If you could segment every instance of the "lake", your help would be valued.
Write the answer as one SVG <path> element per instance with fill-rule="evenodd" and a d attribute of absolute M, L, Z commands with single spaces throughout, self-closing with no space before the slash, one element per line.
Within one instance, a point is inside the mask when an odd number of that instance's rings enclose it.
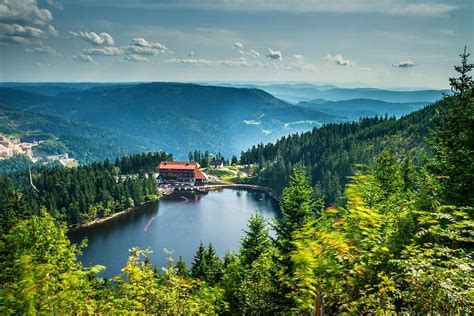
<path fill-rule="evenodd" d="M 201 241 L 206 245 L 212 243 L 220 257 L 227 251 L 238 251 L 239 242 L 250 216 L 256 212 L 262 215 L 271 223 L 279 214 L 278 203 L 266 193 L 250 190 L 223 189 L 223 190 L 200 193 L 182 192 L 177 192 L 165 197 L 158 202 L 146 205 L 136 210 L 97 225 L 73 231 L 69 234 L 70 240 L 78 244 L 83 238 L 88 238 L 88 245 L 79 259 L 85 266 L 99 264 L 108 267 L 101 275 L 108 277 L 121 273 L 121 269 L 125 266 L 129 253 L 129 249 L 135 246 L 142 248 L 152 248 L 151 260 L 154 265 L 164 266 L 166 262 L 166 254 L 163 249 L 173 250 L 172 257 L 176 259 L 181 255 L 189 267 Z"/>

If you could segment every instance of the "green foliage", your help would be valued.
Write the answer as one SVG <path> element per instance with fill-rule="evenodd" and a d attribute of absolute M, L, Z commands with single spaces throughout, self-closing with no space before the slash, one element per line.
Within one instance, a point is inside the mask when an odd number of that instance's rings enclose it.
<path fill-rule="evenodd" d="M 360 314 L 469 315 L 474 313 L 474 229 L 474 208 L 471 189 L 473 184 L 471 136 L 474 132 L 471 120 L 472 82 L 467 74 L 470 67 L 464 54 L 460 78 L 451 80 L 456 95 L 445 98 L 438 125 L 429 144 L 433 156 L 416 158 L 427 166 L 412 163 L 413 154 L 379 140 L 384 131 L 408 128 L 394 137 L 399 144 L 413 144 L 404 138 L 404 132 L 418 130 L 411 124 L 422 121 L 419 116 L 430 112 L 419 112 L 399 121 L 389 119 L 361 121 L 352 125 L 340 125 L 322 130 L 320 136 L 332 129 L 347 128 L 351 144 L 358 136 L 367 141 L 367 133 L 377 135 L 376 154 L 368 166 L 353 166 L 354 175 L 349 178 L 343 196 L 344 205 L 320 208 L 316 196 L 328 188 L 323 186 L 312 187 L 308 170 L 297 161 L 310 162 L 313 171 L 319 167 L 312 164 L 324 156 L 324 166 L 332 165 L 326 159 L 364 149 L 356 145 L 345 151 L 320 152 L 317 160 L 297 145 L 301 140 L 310 141 L 318 132 L 289 137 L 288 146 L 261 146 L 242 155 L 244 160 L 257 153 L 259 173 L 265 173 L 264 168 L 286 170 L 289 183 L 281 197 L 281 216 L 276 225 L 276 239 L 271 238 L 262 216 L 252 216 L 241 240 L 240 253 L 227 253 L 222 261 L 211 244 L 206 248 L 201 242 L 189 273 L 181 258 L 160 271 L 150 263 L 149 250 L 133 248 L 122 275 L 111 280 L 97 278 L 100 266 L 85 268 L 75 260 L 80 248 L 70 244 L 66 236 L 66 226 L 55 220 L 74 215 L 80 221 L 109 214 L 119 205 L 136 205 L 153 195 L 154 179 L 145 176 L 146 165 L 159 159 L 155 156 L 140 156 L 135 164 L 125 160 L 71 169 L 57 168 L 34 171 L 33 179 L 41 194 L 29 188 L 29 178 L 0 177 L 0 214 L 2 233 L 0 241 L 0 313 L 5 315 L 28 314 L 243 314 Z M 279 150 L 300 149 L 287 163 L 281 159 Z M 265 161 L 276 147 L 277 159 L 271 163 Z M 121 178 L 121 169 L 140 174 Z M 50 206 L 54 216 L 44 210 L 42 206 Z M 328 138 L 334 142 L 345 138 Z M 337 162 L 332 168 L 344 165 Z"/>
<path fill-rule="evenodd" d="M 4 314 L 34 314 L 38 313 L 51 314 L 87 313 L 93 311 L 96 307 L 95 302 L 91 299 L 94 295 L 92 283 L 88 281 L 92 273 L 84 269 L 76 261 L 76 255 L 78 251 L 69 241 L 66 236 L 64 227 L 58 226 L 47 212 L 43 211 L 41 216 L 33 216 L 31 219 L 19 222 L 8 234 L 4 235 L 0 247 L 0 251 L 2 255 L 0 280 L 0 311 Z M 98 271 L 99 267 L 92 270 Z"/>
<path fill-rule="evenodd" d="M 317 204 L 314 199 L 314 193 L 310 181 L 306 167 L 302 165 L 296 165 L 287 187 L 283 190 L 283 194 L 280 203 L 280 207 L 282 215 L 278 221 L 276 227 L 279 237 L 278 241 L 279 247 L 283 254 L 286 254 L 290 252 L 292 248 L 290 242 L 293 232 L 315 217 L 317 213 Z"/>
<path fill-rule="evenodd" d="M 458 203 L 462 205 L 468 205 L 474 203 L 474 184 L 472 180 L 474 176 L 474 141 L 474 105 L 473 86 L 463 93 L 456 96 L 446 96 L 443 103 L 438 108 L 438 114 L 440 117 L 437 123 L 437 127 L 432 133 L 432 138 L 430 142 L 430 148 L 435 156 L 431 161 L 430 166 L 440 179 L 443 186 L 443 193 L 446 199 L 451 203 Z"/>
<path fill-rule="evenodd" d="M 246 266 L 250 265 L 262 255 L 271 246 L 271 242 L 270 238 L 268 234 L 268 229 L 265 220 L 260 214 L 255 214 L 251 216 L 248 222 L 248 230 L 244 231 L 244 235 L 241 240 L 240 255 L 240 259 L 242 264 Z"/>
<path fill-rule="evenodd" d="M 344 205 L 343 191 L 348 181 L 347 177 L 354 174 L 357 170 L 357 164 L 370 164 L 377 155 L 387 146 L 394 146 L 395 151 L 405 151 L 409 148 L 409 157 L 416 162 L 416 151 L 424 146 L 422 139 L 432 125 L 431 120 L 435 113 L 435 107 L 431 105 L 403 117 L 397 120 L 393 117 L 361 118 L 358 122 L 334 124 L 328 124 L 309 132 L 290 135 L 267 145 L 260 144 L 241 154 L 241 164 L 255 164 L 257 168 L 246 181 L 268 187 L 281 194 L 288 181 L 294 165 L 302 162 L 309 168 L 311 181 L 314 186 L 316 195 L 324 198 L 325 205 Z"/>
<path fill-rule="evenodd" d="M 118 159 L 114 166 L 108 159 L 103 163 L 95 163 L 75 168 L 66 168 L 61 166 L 36 168 L 32 170 L 32 177 L 33 183 L 37 190 L 32 188 L 29 177 L 29 173 L 25 171 L 4 176 L 0 176 L 0 207 L 0 232 L 6 232 L 18 218 L 23 218 L 39 213 L 41 208 L 47 208 L 55 218 L 65 222 L 69 225 L 78 225 L 87 223 L 97 218 L 101 218 L 130 207 L 136 207 L 147 201 L 153 201 L 157 199 L 157 191 L 156 182 L 153 174 L 145 174 L 144 171 L 153 170 L 159 161 L 170 158 L 168 154 L 159 152 L 139 155 L 135 155 Z M 137 174 L 128 175 L 132 172 L 141 172 Z"/>
<path fill-rule="evenodd" d="M 194 261 L 191 268 L 191 275 L 195 278 L 202 280 L 210 284 L 216 284 L 222 278 L 222 274 L 223 264 L 220 258 L 218 257 L 212 244 L 209 244 L 207 251 L 202 243 L 201 243 L 195 256 Z"/>
<path fill-rule="evenodd" d="M 28 168 L 32 163 L 30 159 L 25 155 L 15 155 L 10 158 L 11 159 L 0 160 L 0 176 L 3 175 L 16 172 L 28 170 Z"/>

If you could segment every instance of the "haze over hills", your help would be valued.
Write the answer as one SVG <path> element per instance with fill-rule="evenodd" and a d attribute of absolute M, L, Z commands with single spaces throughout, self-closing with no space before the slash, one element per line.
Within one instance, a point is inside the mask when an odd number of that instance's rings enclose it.
<path fill-rule="evenodd" d="M 318 110 L 328 114 L 341 116 L 345 117 L 349 120 L 356 120 L 361 117 L 369 117 L 386 115 L 399 117 L 403 115 L 419 109 L 428 104 L 425 102 L 408 102 L 404 103 L 394 102 L 387 102 L 378 100 L 366 99 L 356 99 L 336 101 L 328 101 L 321 99 L 314 99 L 316 100 L 298 102 L 298 105 Z"/>
<path fill-rule="evenodd" d="M 173 153 L 178 157 L 184 158 L 190 150 L 199 149 L 222 153 L 227 156 L 238 153 L 254 143 L 267 142 L 288 134 L 318 127 L 325 123 L 342 121 L 344 118 L 306 107 L 289 104 L 259 89 L 218 87 L 178 83 L 156 83 L 134 84 L 101 85 L 86 89 L 75 89 L 74 84 L 62 85 L 46 85 L 44 94 L 31 92 L 32 86 L 9 88 L 0 88 L 0 101 L 10 108 L 58 117 L 75 122 L 79 122 L 111 130 L 116 135 L 122 135 L 133 144 L 129 147 L 133 152 L 137 146 L 146 150 L 157 150 L 162 149 Z M 33 88 L 41 93 L 41 84 Z M 66 86 L 68 92 L 60 92 Z"/>
<path fill-rule="evenodd" d="M 280 99 L 293 103 L 297 103 L 303 101 L 309 101 L 315 99 L 321 99 L 329 101 L 336 101 L 356 99 L 371 99 L 389 102 L 423 102 L 428 103 L 436 101 L 440 99 L 444 93 L 449 93 L 449 90 L 423 89 L 383 89 L 362 87 L 352 88 L 345 88 L 327 84 L 311 84 L 307 83 L 283 84 L 260 84 L 256 83 L 248 84 L 239 83 L 235 84 L 220 84 L 225 86 L 242 87 L 251 87 L 260 89 L 265 91 Z"/>

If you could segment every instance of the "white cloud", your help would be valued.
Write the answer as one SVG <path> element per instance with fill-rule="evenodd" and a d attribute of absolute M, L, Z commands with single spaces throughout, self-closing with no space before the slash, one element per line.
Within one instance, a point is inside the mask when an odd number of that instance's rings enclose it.
<path fill-rule="evenodd" d="M 150 59 L 146 57 L 134 54 L 132 54 L 124 56 L 124 60 L 128 61 L 137 62 L 150 62 Z"/>
<path fill-rule="evenodd" d="M 242 57 L 243 58 L 233 59 L 218 60 L 198 59 L 189 58 L 181 59 L 173 58 L 168 60 L 169 63 L 180 64 L 204 65 L 209 66 L 218 66 L 241 67 L 264 67 L 263 63 L 252 61 L 248 61 Z"/>
<path fill-rule="evenodd" d="M 151 43 L 146 40 L 143 38 L 135 38 L 134 40 L 133 38 L 133 43 L 132 45 L 140 47 L 149 48 L 153 48 L 163 52 L 169 51 L 169 50 L 166 46 L 159 43 Z"/>
<path fill-rule="evenodd" d="M 94 55 L 111 56 L 123 55 L 123 50 L 119 48 L 110 46 L 106 46 L 108 47 L 83 49 L 83 54 L 86 55 Z"/>
<path fill-rule="evenodd" d="M 63 10 L 63 6 L 62 3 L 57 0 L 44 0 L 46 4 L 55 9 L 58 10 L 62 11 Z"/>
<path fill-rule="evenodd" d="M 316 71 L 316 67 L 313 64 L 305 63 L 304 60 L 297 60 L 296 62 L 284 64 L 271 62 L 266 64 L 256 61 L 250 61 L 243 57 L 236 59 L 213 60 L 205 59 L 184 58 L 184 59 L 173 58 L 168 60 L 169 63 L 180 64 L 196 65 L 209 66 L 226 66 L 230 67 L 263 68 L 272 70 L 299 71 L 308 72 L 312 72 Z"/>
<path fill-rule="evenodd" d="M 260 57 L 260 53 L 257 51 L 253 49 L 251 49 L 247 51 L 243 50 L 238 50 L 239 53 L 243 55 L 246 55 L 254 57 Z"/>
<path fill-rule="evenodd" d="M 280 69 L 291 71 L 313 72 L 317 71 L 317 67 L 310 63 L 306 63 L 304 59 L 304 55 L 296 54 L 292 56 L 295 60 L 295 62 L 288 63 L 283 65 L 280 65 L 275 68 Z"/>
<path fill-rule="evenodd" d="M 46 36 L 45 32 L 38 28 L 28 26 L 24 26 L 17 24 L 10 24 L 0 23 L 0 33 L 1 35 L 10 36 L 16 36 L 34 38 L 45 38 Z"/>
<path fill-rule="evenodd" d="M 278 60 L 282 61 L 282 55 L 281 51 L 275 51 L 270 48 L 268 50 L 269 54 L 266 55 L 267 58 L 274 60 Z"/>
<path fill-rule="evenodd" d="M 41 45 L 36 47 L 30 48 L 25 49 L 25 52 L 30 53 L 44 54 L 53 55 L 59 55 L 55 49 L 49 46 L 43 44 Z"/>
<path fill-rule="evenodd" d="M 52 65 L 48 63 L 37 62 L 34 64 L 38 67 L 43 68 L 49 67 Z"/>
<path fill-rule="evenodd" d="M 248 51 L 247 54 L 252 56 L 255 57 L 260 57 L 260 53 L 255 50 L 252 49 Z"/>
<path fill-rule="evenodd" d="M 243 124 L 244 123 L 247 125 L 260 125 L 261 123 L 260 121 L 250 120 L 243 120 Z"/>
<path fill-rule="evenodd" d="M 98 46 L 105 45 L 110 46 L 114 46 L 115 44 L 113 39 L 111 35 L 107 33 L 103 32 L 98 34 L 94 32 L 82 32 L 84 31 L 74 32 L 70 31 L 69 34 L 74 38 L 79 38 L 84 40 L 94 45 Z"/>
<path fill-rule="evenodd" d="M 255 57 L 260 57 L 260 53 L 253 49 L 248 50 L 248 51 L 244 49 L 244 45 L 242 43 L 238 42 L 235 42 L 233 46 L 240 54 Z"/>
<path fill-rule="evenodd" d="M 50 34 L 55 37 L 56 37 L 60 34 L 59 33 L 55 28 L 54 26 L 50 25 L 48 25 L 47 29 L 49 34 Z"/>
<path fill-rule="evenodd" d="M 40 9 L 37 4 L 36 0 L 0 0 L 0 41 L 4 43 L 19 44 L 27 45 L 37 43 L 37 41 L 32 41 L 31 39 L 47 38 L 49 36 L 56 36 L 59 34 L 54 27 L 48 24 L 52 19 L 53 17 L 50 11 L 46 9 Z"/>
<path fill-rule="evenodd" d="M 392 64 L 392 67 L 405 68 L 410 68 L 415 66 L 415 65 L 412 61 L 408 60 L 406 61 L 402 61 L 398 63 Z"/>
<path fill-rule="evenodd" d="M 53 18 L 52 13 L 48 10 L 39 8 L 36 0 L 0 0 L 0 20 L 4 22 L 24 23 L 27 24 L 44 25 L 48 24 Z"/>
<path fill-rule="evenodd" d="M 124 49 L 129 52 L 129 54 L 135 55 L 152 56 L 156 56 L 162 53 L 172 53 L 170 49 L 164 45 L 160 43 L 152 43 L 148 41 L 143 38 L 135 38 L 132 43 Z"/>
<path fill-rule="evenodd" d="M 28 45 L 32 43 L 29 39 L 19 36 L 8 36 L 0 35 L 0 42 L 4 43 L 17 44 L 21 44 Z"/>
<path fill-rule="evenodd" d="M 293 54 L 293 58 L 297 60 L 299 62 L 304 62 L 304 56 L 299 54 L 295 54 L 294 56 Z"/>
<path fill-rule="evenodd" d="M 81 54 L 82 55 L 73 55 L 72 58 L 77 61 L 79 62 L 90 63 L 95 63 L 94 59 L 90 56 Z"/>
<path fill-rule="evenodd" d="M 128 51 L 132 54 L 142 55 L 149 56 L 155 56 L 161 53 L 161 51 L 157 49 L 149 47 L 136 46 L 132 45 L 128 45 L 126 48 L 127 52 Z"/>
<path fill-rule="evenodd" d="M 324 59 L 335 62 L 337 65 L 342 66 L 351 66 L 355 63 L 348 60 L 345 60 L 341 54 L 337 54 L 333 55 L 329 53 L 328 52 L 324 58 Z"/>

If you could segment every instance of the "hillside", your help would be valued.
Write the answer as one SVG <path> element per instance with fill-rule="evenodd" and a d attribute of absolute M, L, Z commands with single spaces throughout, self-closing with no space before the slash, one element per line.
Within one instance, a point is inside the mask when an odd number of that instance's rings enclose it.
<path fill-rule="evenodd" d="M 320 99 L 315 99 L 315 100 L 299 102 L 299 106 L 307 107 L 313 109 L 329 114 L 346 117 L 350 120 L 357 120 L 361 117 L 372 117 L 377 115 L 380 116 L 386 115 L 399 117 L 419 109 L 426 105 L 426 102 L 408 102 L 404 103 L 388 102 L 378 100 L 366 99 L 356 99 L 337 101 L 323 101 Z"/>
<path fill-rule="evenodd" d="M 301 84 L 260 84 L 256 83 L 254 84 L 220 84 L 224 86 L 255 88 L 263 90 L 278 98 L 295 104 L 302 101 L 311 101 L 315 99 L 320 99 L 328 101 L 336 101 L 356 99 L 370 99 L 388 102 L 421 102 L 428 103 L 436 101 L 440 99 L 444 93 L 449 93 L 449 90 L 420 89 L 416 90 L 398 90 L 367 88 L 344 88 L 331 85 Z"/>
<path fill-rule="evenodd" d="M 273 141 L 286 134 L 308 130 L 326 123 L 340 121 L 344 118 L 305 107 L 292 105 L 280 100 L 261 90 L 253 89 L 219 87 L 177 83 L 149 83 L 141 84 L 104 85 L 82 90 L 60 93 L 55 96 L 47 96 L 23 90 L 8 88 L 0 88 L 0 101 L 11 107 L 60 117 L 64 119 L 81 122 L 112 130 L 119 135 L 126 135 L 147 141 L 145 150 L 163 150 L 174 153 L 178 157 L 186 157 L 188 152 L 195 149 L 208 150 L 212 152 L 220 152 L 227 156 L 237 153 L 255 143 Z"/>
<path fill-rule="evenodd" d="M 420 147 L 424 147 L 423 137 L 427 134 L 428 129 L 435 114 L 435 103 L 399 119 L 389 118 L 368 118 L 352 123 L 329 124 L 321 128 L 301 134 L 296 134 L 284 137 L 274 143 L 263 145 L 254 146 L 241 155 L 241 164 L 258 164 L 251 182 L 270 187 L 280 194 L 288 181 L 288 176 L 296 163 L 302 162 L 310 168 L 312 180 L 319 195 L 325 197 L 326 204 L 341 203 L 343 189 L 348 181 L 348 176 L 352 175 L 357 168 L 355 164 L 369 164 L 376 155 L 385 147 L 392 146 L 401 154 L 406 154 L 409 158 L 414 153 L 419 151 Z"/>
<path fill-rule="evenodd" d="M 143 150 L 145 148 L 139 146 L 139 140 L 125 135 L 120 135 L 112 131 L 85 123 L 81 123 L 58 117 L 44 115 L 27 111 L 22 111 L 0 104 L 0 133 L 8 135 L 15 135 L 23 141 L 33 141 L 38 140 L 47 141 L 36 147 L 37 150 L 43 150 L 45 154 L 59 154 L 66 153 L 82 162 L 88 162 L 107 158 L 111 158 L 131 152 Z"/>

